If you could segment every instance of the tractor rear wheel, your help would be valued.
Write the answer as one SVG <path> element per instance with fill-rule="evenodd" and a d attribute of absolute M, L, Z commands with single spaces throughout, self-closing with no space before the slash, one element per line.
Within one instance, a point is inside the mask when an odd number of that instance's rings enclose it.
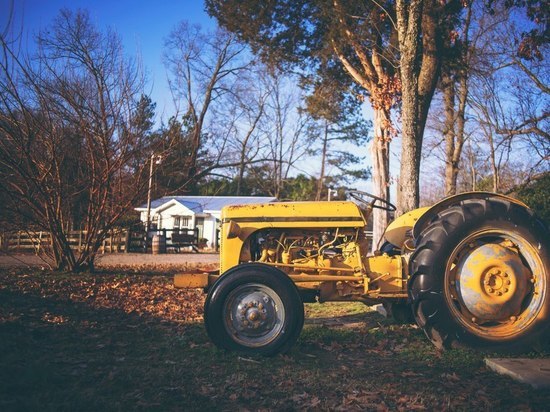
<path fill-rule="evenodd" d="M 204 313 L 206 330 L 212 341 L 220 348 L 258 355 L 269 356 L 285 352 L 295 343 L 302 329 L 304 320 L 304 308 L 297 288 L 286 274 L 275 268 L 261 264 L 253 264 L 240 265 L 224 273 L 211 288 L 206 300 Z"/>
<path fill-rule="evenodd" d="M 464 345 L 499 350 L 513 351 L 526 349 L 550 327 L 550 237 L 544 224 L 534 216 L 533 212 L 518 204 L 495 197 L 495 198 L 465 200 L 442 211 L 432 219 L 416 240 L 416 249 L 410 260 L 411 278 L 408 287 L 416 322 L 435 345 L 441 349 Z"/>

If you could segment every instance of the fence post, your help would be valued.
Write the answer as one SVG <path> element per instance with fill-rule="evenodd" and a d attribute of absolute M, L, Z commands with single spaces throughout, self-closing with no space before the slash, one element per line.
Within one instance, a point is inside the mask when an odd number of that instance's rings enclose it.
<path fill-rule="evenodd" d="M 144 238 L 144 243 L 143 247 L 144 253 L 147 253 L 148 249 L 148 231 L 146 227 Z"/>
<path fill-rule="evenodd" d="M 125 237 L 125 242 L 124 240 L 125 246 L 125 253 L 129 253 L 130 246 L 131 232 L 131 228 L 127 228 L 126 230 Z"/>
<path fill-rule="evenodd" d="M 38 242 L 35 254 L 38 255 L 40 253 L 40 249 L 42 240 L 42 231 L 40 231 L 39 234 Z"/>

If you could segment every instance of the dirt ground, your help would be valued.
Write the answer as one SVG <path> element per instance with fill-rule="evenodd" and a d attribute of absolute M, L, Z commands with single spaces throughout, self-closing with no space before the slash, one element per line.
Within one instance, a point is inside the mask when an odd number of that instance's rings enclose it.
<path fill-rule="evenodd" d="M 157 255 L 138 253 L 111 253 L 97 256 L 96 265 L 99 268 L 112 267 L 130 267 L 135 266 L 140 267 L 189 266 L 213 266 L 218 264 L 219 260 L 219 253 L 189 253 L 165 254 Z M 0 256 L 0 268 L 6 268 L 41 267 L 48 268 L 49 260 L 44 256 L 40 256 L 32 254 L 8 254 L 2 253 Z"/>
<path fill-rule="evenodd" d="M 306 303 L 306 321 L 298 342 L 289 353 L 267 359 L 219 350 L 211 343 L 203 324 L 204 293 L 200 290 L 186 290 L 173 288 L 171 276 L 117 271 L 78 275 L 20 268 L 0 270 L 0 411 L 122 411 L 126 410 L 193 411 L 291 411 L 538 411 L 549 410 L 550 394 L 547 390 L 537 390 L 489 371 L 483 364 L 483 354 L 474 350 L 437 351 L 415 325 L 398 325 L 358 303 Z"/>

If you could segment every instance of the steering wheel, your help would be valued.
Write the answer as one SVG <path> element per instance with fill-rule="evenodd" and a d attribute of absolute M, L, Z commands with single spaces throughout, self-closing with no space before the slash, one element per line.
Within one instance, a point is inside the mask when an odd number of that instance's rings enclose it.
<path fill-rule="evenodd" d="M 355 190 L 351 190 L 346 193 L 354 199 L 359 203 L 365 205 L 369 208 L 377 208 L 383 210 L 392 212 L 396 210 L 396 206 L 391 203 L 390 202 L 372 194 L 366 192 Z"/>

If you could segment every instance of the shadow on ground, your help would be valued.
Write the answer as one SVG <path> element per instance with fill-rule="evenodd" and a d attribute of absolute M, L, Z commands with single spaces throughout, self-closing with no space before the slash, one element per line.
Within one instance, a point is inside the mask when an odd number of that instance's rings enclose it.
<path fill-rule="evenodd" d="M 249 357 L 217 350 L 210 344 L 201 322 L 203 296 L 197 291 L 181 291 L 173 288 L 168 277 L 157 276 L 101 275 L 69 276 L 1 273 L 0 281 L 0 410 L 117 410 L 140 409 L 171 410 L 310 409 L 351 410 L 409 410 L 413 409 L 512 410 L 524 409 L 543 410 L 549 408 L 550 395 L 486 371 L 480 355 L 472 351 L 436 352 L 426 341 L 418 329 L 411 326 L 395 325 L 373 312 L 340 316 L 338 321 L 322 316 L 307 321 L 297 346 L 289 354 L 267 359 Z"/>

